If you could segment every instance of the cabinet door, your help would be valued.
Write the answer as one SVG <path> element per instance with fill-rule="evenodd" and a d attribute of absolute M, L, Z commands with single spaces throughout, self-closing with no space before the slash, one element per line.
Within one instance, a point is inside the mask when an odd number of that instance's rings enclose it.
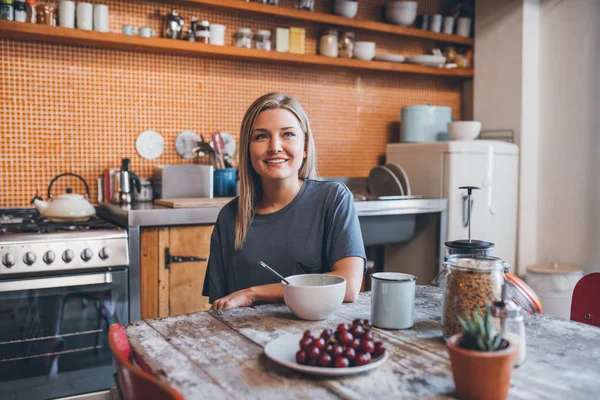
<path fill-rule="evenodd" d="M 171 263 L 168 270 L 169 274 L 169 293 L 168 300 L 170 316 L 208 310 L 210 306 L 208 297 L 201 296 L 208 261 L 199 261 L 197 262 L 175 262 Z M 202 258 L 208 260 L 210 245 L 210 239 L 214 225 L 208 226 L 198 226 L 170 227 L 169 232 L 169 249 L 171 256 L 190 257 Z"/>

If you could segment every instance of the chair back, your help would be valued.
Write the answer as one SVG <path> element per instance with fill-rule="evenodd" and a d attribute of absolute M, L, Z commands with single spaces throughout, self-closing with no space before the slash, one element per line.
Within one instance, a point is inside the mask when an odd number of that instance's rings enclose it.
<path fill-rule="evenodd" d="M 159 400 L 184 400 L 183 396 L 166 384 L 160 381 L 155 377 L 136 366 L 132 362 L 132 352 L 124 328 L 119 324 L 115 323 L 109 327 L 109 343 L 117 369 L 116 380 L 121 400 L 144 400 L 148 399 Z"/>
<path fill-rule="evenodd" d="M 600 328 L 600 273 L 591 273 L 586 275 L 577 282 L 573 292 L 571 307 L 571 320 L 595 326 Z"/>

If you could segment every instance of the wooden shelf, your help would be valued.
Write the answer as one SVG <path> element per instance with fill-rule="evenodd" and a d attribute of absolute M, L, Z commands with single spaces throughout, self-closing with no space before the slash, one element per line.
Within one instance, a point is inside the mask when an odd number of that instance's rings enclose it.
<path fill-rule="evenodd" d="M 241 0 L 177 0 L 172 3 L 188 6 L 208 6 L 212 8 L 225 9 L 264 15 L 280 17 L 291 20 L 304 21 L 327 25 L 352 28 L 361 30 L 386 33 L 423 39 L 433 41 L 458 44 L 471 46 L 475 43 L 473 38 L 425 31 L 419 29 L 394 25 L 382 22 L 371 21 L 352 19 L 330 14 L 306 11 L 288 7 L 282 7 Z"/>
<path fill-rule="evenodd" d="M 315 55 L 304 55 L 252 49 L 247 49 L 228 46 L 218 46 L 186 41 L 161 38 L 146 38 L 113 33 L 105 33 L 90 31 L 8 21 L 0 21 L 0 37 L 18 40 L 34 41 L 74 46 L 124 50 L 128 51 L 212 58 L 234 60 L 262 62 L 277 64 L 285 64 L 327 66 L 351 69 L 385 71 L 393 72 L 464 78 L 473 78 L 473 69 L 448 69 L 429 67 L 418 65 L 376 61 L 364 61 L 355 59 L 333 58 Z"/>

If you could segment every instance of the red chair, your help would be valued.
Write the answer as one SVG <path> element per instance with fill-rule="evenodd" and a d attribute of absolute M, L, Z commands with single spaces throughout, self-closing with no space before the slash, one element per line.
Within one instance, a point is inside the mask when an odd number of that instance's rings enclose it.
<path fill-rule="evenodd" d="M 185 400 L 179 393 L 150 374 L 144 371 L 132 363 L 132 352 L 124 329 L 120 324 L 116 323 L 110 326 L 109 331 L 109 343 L 115 362 L 117 370 L 116 377 L 117 387 L 121 400 L 144 400 L 148 399 L 159 400 Z"/>
<path fill-rule="evenodd" d="M 576 285 L 573 292 L 571 308 L 571 320 L 595 326 L 600 328 L 600 273 L 590 273 L 581 278 Z"/>

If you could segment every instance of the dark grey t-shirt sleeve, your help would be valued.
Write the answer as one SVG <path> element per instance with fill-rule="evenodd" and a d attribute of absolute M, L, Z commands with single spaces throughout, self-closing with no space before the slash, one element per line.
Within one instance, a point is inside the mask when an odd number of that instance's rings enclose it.
<path fill-rule="evenodd" d="M 362 257 L 366 264 L 366 256 L 358 217 L 354 205 L 353 195 L 344 185 L 340 184 L 335 196 L 332 208 L 328 220 L 328 232 L 326 236 L 326 250 L 331 268 L 338 261 L 347 257 Z"/>
<path fill-rule="evenodd" d="M 210 251 L 207 269 L 205 276 L 202 295 L 208 297 L 211 304 L 216 300 L 227 295 L 224 262 L 222 254 L 221 241 L 220 234 L 221 230 L 219 221 L 218 220 L 211 236 Z"/>

